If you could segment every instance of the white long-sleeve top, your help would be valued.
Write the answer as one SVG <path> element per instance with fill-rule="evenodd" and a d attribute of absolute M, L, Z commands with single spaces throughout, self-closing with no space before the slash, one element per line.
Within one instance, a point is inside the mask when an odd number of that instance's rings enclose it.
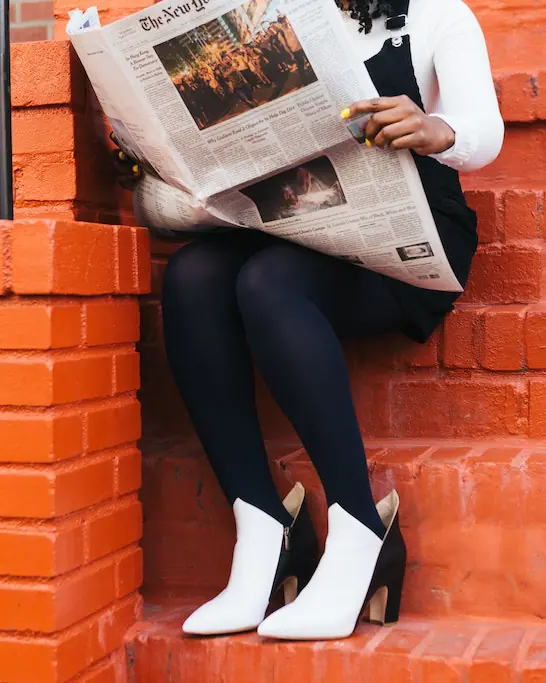
<path fill-rule="evenodd" d="M 499 154 L 504 139 L 504 126 L 497 101 L 485 39 L 479 23 L 470 8 L 461 0 L 410 0 L 407 26 L 400 31 L 391 32 L 385 28 L 385 17 L 374 20 L 371 34 L 359 33 L 359 23 L 343 13 L 350 37 L 359 57 L 364 61 L 372 57 L 380 51 L 385 41 L 396 35 L 410 34 L 413 65 L 426 113 L 442 118 L 456 133 L 455 144 L 445 152 L 431 156 L 444 164 L 461 171 L 472 171 L 483 167 L 492 162 Z"/>

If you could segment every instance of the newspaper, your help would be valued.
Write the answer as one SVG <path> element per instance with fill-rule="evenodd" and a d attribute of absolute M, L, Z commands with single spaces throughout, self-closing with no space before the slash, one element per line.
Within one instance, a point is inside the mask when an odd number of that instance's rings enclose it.
<path fill-rule="evenodd" d="M 72 12 L 67 30 L 121 148 L 138 162 L 146 172 L 135 193 L 135 212 L 140 222 L 169 237 L 183 231 L 240 228 L 259 229 L 423 288 L 447 291 L 462 290 L 448 262 L 411 153 L 372 149 L 358 141 L 338 113 L 352 102 L 378 96 L 364 64 L 355 55 L 340 13 L 334 0 L 182 0 L 177 4 L 167 0 L 101 28 L 96 10 Z"/>

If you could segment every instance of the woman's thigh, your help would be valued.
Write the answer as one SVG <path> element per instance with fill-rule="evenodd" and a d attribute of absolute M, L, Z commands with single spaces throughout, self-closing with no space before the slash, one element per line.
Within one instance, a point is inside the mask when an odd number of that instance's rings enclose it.
<path fill-rule="evenodd" d="M 241 310 L 250 314 L 254 311 L 259 315 L 267 315 L 270 309 L 282 315 L 282 302 L 300 295 L 314 303 L 329 320 L 339 336 L 355 336 L 397 331 L 404 328 L 405 316 L 385 277 L 342 260 L 331 257 L 288 242 L 278 241 L 253 254 L 244 264 L 237 277 L 237 295 Z"/>

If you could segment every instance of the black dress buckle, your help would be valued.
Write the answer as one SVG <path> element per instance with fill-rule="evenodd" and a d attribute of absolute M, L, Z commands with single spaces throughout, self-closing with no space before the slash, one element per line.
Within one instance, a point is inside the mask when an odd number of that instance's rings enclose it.
<path fill-rule="evenodd" d="M 386 19 L 385 24 L 386 29 L 390 31 L 399 30 L 405 27 L 407 23 L 408 18 L 407 14 L 402 14 Z"/>

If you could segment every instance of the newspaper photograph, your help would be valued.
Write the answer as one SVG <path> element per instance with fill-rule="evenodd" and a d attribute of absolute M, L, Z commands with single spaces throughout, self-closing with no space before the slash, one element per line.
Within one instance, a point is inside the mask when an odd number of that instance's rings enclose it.
<path fill-rule="evenodd" d="M 316 76 L 288 18 L 279 11 L 279 0 L 269 3 L 267 17 L 271 17 L 274 11 L 275 22 L 265 21 L 263 15 L 246 42 L 240 40 L 235 49 L 231 49 L 217 40 L 224 26 L 237 26 L 243 11 L 248 16 L 242 6 L 193 30 L 154 46 L 154 50 L 200 131 L 270 103 L 317 81 Z"/>
<path fill-rule="evenodd" d="M 314 0 L 311 14 L 308 0 L 192 0 L 175 5 L 165 0 L 101 28 L 96 9 L 71 12 L 68 32 L 121 148 L 146 171 L 133 197 L 138 222 L 169 238 L 182 232 L 256 228 L 423 288 L 451 291 L 462 291 L 446 256 L 411 153 L 372 149 L 356 141 L 350 125 L 338 113 L 352 102 L 378 96 L 364 64 L 352 52 L 341 15 L 333 0 Z"/>
<path fill-rule="evenodd" d="M 252 200 L 255 204 L 263 224 L 304 215 L 319 210 L 346 204 L 347 202 L 338 177 L 332 164 L 327 156 L 322 156 L 240 191 Z"/>

